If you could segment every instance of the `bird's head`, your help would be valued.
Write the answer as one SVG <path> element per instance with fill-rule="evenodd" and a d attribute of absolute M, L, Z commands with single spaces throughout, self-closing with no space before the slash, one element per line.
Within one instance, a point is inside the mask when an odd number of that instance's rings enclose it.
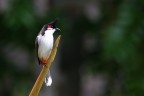
<path fill-rule="evenodd" d="M 57 24 L 58 19 L 55 19 L 55 20 L 51 22 L 48 24 L 47 25 L 47 30 L 51 30 L 60 31 L 60 29 L 56 27 L 56 22 Z"/>

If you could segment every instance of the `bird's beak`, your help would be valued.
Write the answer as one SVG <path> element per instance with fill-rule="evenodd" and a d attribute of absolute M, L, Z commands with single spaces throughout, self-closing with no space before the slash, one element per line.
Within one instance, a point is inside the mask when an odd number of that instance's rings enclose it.
<path fill-rule="evenodd" d="M 58 28 L 56 28 L 57 31 L 62 31 Z"/>

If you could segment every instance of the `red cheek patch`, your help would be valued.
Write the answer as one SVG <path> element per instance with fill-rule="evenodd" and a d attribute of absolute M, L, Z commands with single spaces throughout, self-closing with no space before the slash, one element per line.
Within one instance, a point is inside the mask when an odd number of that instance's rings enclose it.
<path fill-rule="evenodd" d="M 52 28 L 51 24 L 50 26 L 49 24 L 47 28 Z"/>

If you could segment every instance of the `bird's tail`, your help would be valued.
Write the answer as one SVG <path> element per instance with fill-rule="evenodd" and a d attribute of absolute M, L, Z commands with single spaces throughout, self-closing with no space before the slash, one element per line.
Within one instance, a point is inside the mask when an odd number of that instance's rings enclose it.
<path fill-rule="evenodd" d="M 46 86 L 51 86 L 52 82 L 52 78 L 50 72 L 51 71 L 49 71 L 45 79 L 45 82 Z"/>

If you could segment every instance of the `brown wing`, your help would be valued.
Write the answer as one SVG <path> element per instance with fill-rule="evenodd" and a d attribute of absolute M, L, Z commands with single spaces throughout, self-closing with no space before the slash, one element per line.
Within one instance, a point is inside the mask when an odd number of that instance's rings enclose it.
<path fill-rule="evenodd" d="M 39 48 L 38 43 L 38 38 L 36 38 L 35 43 L 36 53 L 39 65 L 40 65 L 40 60 L 38 56 L 38 46 Z"/>
<path fill-rule="evenodd" d="M 38 60 L 40 66 L 40 60 L 38 56 L 38 46 L 39 48 L 38 43 L 38 38 L 36 38 L 35 43 L 36 53 Z M 38 35 L 40 35 L 41 33 L 42 37 L 45 33 L 46 28 L 47 30 L 47 23 L 46 26 L 45 24 L 41 30 Z"/>

